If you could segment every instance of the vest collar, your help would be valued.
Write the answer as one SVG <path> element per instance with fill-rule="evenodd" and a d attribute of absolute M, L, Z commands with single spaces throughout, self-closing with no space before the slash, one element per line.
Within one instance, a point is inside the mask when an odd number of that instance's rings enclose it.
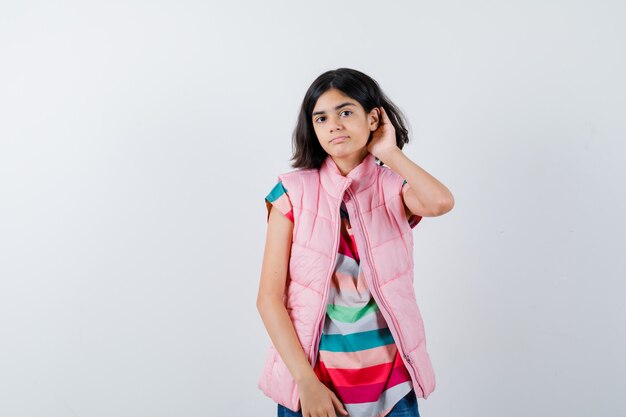
<path fill-rule="evenodd" d="M 328 154 L 320 167 L 320 180 L 322 185 L 326 191 L 336 198 L 340 198 L 346 184 L 352 191 L 357 193 L 369 187 L 375 182 L 378 166 L 375 156 L 368 152 L 365 158 L 347 174 L 343 176 L 333 159 Z"/>

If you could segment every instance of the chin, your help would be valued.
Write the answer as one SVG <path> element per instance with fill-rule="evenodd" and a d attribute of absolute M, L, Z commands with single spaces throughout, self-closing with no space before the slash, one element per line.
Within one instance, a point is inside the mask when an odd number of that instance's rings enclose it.
<path fill-rule="evenodd" d="M 360 151 L 356 150 L 351 150 L 353 151 L 341 152 L 337 152 L 329 153 L 329 155 L 330 155 L 337 158 L 344 158 L 354 156 L 360 153 Z"/>

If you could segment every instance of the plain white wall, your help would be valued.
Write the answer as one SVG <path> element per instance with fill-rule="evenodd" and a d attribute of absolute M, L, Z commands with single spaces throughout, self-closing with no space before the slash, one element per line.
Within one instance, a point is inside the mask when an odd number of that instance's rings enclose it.
<path fill-rule="evenodd" d="M 361 1 L 271 2 L 1 2 L 0 16 L 0 416 L 34 416 L 274 416 L 276 405 L 256 388 L 269 340 L 255 306 L 266 227 L 265 197 L 280 173 L 290 170 L 291 135 L 302 98 L 310 83 L 322 72 L 347 65 L 372 75 L 410 120 L 412 142 L 404 153 L 450 188 L 457 202 L 452 212 L 439 218 L 425 218 L 415 230 L 416 295 L 425 320 L 428 344 L 438 383 L 434 394 L 418 403 L 423 417 L 622 416 L 626 376 L 626 257 L 623 253 L 626 171 L 624 167 L 626 98 L 625 7 L 622 1 L 412 2 Z"/>

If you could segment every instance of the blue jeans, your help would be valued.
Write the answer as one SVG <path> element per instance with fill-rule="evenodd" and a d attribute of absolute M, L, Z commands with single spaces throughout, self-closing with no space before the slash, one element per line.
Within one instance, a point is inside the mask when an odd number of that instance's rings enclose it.
<path fill-rule="evenodd" d="M 414 390 L 411 390 L 408 394 L 395 404 L 391 411 L 387 415 L 386 417 L 420 417 L 418 409 L 418 404 L 416 395 Z M 301 411 L 295 412 L 279 404 L 278 403 L 277 417 L 302 417 Z M 343 414 L 337 413 L 337 417 L 343 417 Z"/>

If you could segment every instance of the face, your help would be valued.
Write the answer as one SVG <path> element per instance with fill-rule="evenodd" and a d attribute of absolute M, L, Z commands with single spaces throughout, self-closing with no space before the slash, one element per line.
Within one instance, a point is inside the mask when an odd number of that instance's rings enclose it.
<path fill-rule="evenodd" d="M 375 107 L 368 114 L 359 102 L 347 96 L 338 89 L 329 89 L 319 97 L 315 105 L 311 116 L 314 129 L 320 144 L 327 154 L 340 159 L 363 158 L 367 153 L 367 142 L 371 132 L 378 128 L 378 111 Z"/>

